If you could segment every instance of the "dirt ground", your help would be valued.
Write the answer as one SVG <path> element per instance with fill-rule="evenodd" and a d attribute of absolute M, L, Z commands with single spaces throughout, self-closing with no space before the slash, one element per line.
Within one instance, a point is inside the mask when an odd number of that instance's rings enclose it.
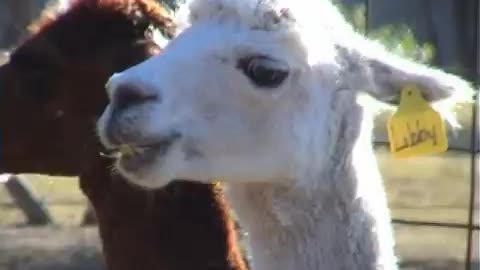
<path fill-rule="evenodd" d="M 97 232 L 95 227 L 86 228 L 74 227 L 69 228 L 61 227 L 0 227 L 0 270 L 105 270 L 101 254 L 101 250 Z"/>
<path fill-rule="evenodd" d="M 101 249 L 97 233 L 96 227 L 83 228 L 77 227 L 44 227 L 0 227 L 0 270 L 106 270 L 101 255 Z M 397 243 L 397 249 L 402 257 L 408 257 L 400 261 L 401 270 L 465 270 L 465 262 L 460 258 L 451 255 L 464 248 L 455 239 L 462 235 L 458 234 L 441 234 L 445 237 L 443 241 L 431 241 L 438 238 L 438 234 L 427 228 L 422 228 L 412 231 L 410 227 L 395 227 L 397 236 L 402 238 Z M 443 254 L 443 258 L 438 256 L 438 245 L 449 246 L 447 254 Z M 478 260 L 471 269 L 479 270 Z"/>

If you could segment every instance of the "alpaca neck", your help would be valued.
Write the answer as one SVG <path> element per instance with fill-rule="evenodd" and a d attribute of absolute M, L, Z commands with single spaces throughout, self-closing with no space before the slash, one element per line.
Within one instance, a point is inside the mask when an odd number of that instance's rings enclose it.
<path fill-rule="evenodd" d="M 242 225 L 249 234 L 250 253 L 252 257 L 252 270 L 280 270 L 284 269 L 301 270 L 335 269 L 362 270 L 396 269 L 396 260 L 393 254 L 393 241 L 389 213 L 382 183 L 378 171 L 371 172 L 372 168 L 377 168 L 372 152 L 371 161 L 366 164 L 365 153 L 360 167 L 371 170 L 367 171 L 355 167 L 353 157 L 350 166 L 342 166 L 342 170 L 333 174 L 335 179 L 319 179 L 319 181 L 329 180 L 330 185 L 307 189 L 298 187 L 269 184 L 228 184 L 226 193 Z"/>

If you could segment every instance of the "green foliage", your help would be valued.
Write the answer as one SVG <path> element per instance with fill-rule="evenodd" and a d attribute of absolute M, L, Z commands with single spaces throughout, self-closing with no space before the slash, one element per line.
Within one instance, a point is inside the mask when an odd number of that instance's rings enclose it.
<path fill-rule="evenodd" d="M 429 43 L 419 44 L 416 40 L 414 35 L 410 29 L 404 25 L 400 25 L 396 27 L 391 25 L 387 25 L 373 31 L 367 35 L 374 39 L 382 41 L 385 46 L 395 53 L 417 61 L 423 63 L 429 63 L 433 59 L 434 53 L 434 47 Z"/>
<path fill-rule="evenodd" d="M 339 4 L 339 0 L 332 0 L 339 8 L 356 30 L 375 40 L 377 40 L 384 44 L 392 52 L 404 57 L 423 63 L 431 63 L 435 53 L 435 49 L 432 44 L 427 43 L 419 44 L 416 39 L 412 31 L 406 25 L 386 25 L 366 32 L 366 28 L 367 22 L 365 14 L 366 14 L 366 8 L 364 4 L 349 7 Z"/>
<path fill-rule="evenodd" d="M 365 4 L 361 4 L 353 6 L 348 6 L 340 4 L 340 0 L 332 0 L 332 2 L 338 6 L 341 11 L 346 17 L 349 22 L 353 25 L 356 30 L 375 40 L 379 41 L 387 47 L 391 51 L 399 55 L 416 61 L 422 63 L 431 64 L 435 55 L 435 49 L 433 45 L 429 43 L 424 43 L 420 44 L 416 39 L 412 31 L 405 25 L 385 25 L 376 29 L 372 29 L 367 33 L 366 28 L 367 22 L 365 14 L 366 14 L 366 9 Z M 168 4 L 166 5 L 175 10 L 180 2 L 184 0 L 156 0 Z M 459 66 L 448 68 L 447 70 L 454 73 L 462 73 L 464 70 Z"/>
<path fill-rule="evenodd" d="M 430 63 L 433 59 L 435 51 L 434 47 L 430 43 L 419 44 L 416 40 L 414 35 L 410 29 L 404 25 L 386 25 L 372 31 L 366 32 L 366 8 L 364 4 L 357 5 L 351 7 L 340 4 L 338 0 L 332 0 L 332 2 L 338 6 L 341 11 L 352 24 L 356 30 L 366 35 L 371 38 L 379 41 L 385 45 L 388 49 L 397 54 L 414 60 L 423 63 Z M 157 0 L 167 4 L 171 9 L 176 9 L 178 5 L 182 0 Z"/>
<path fill-rule="evenodd" d="M 178 8 L 178 4 L 182 1 L 180 0 L 156 0 L 159 2 L 163 4 L 164 4 L 170 8 L 170 9 L 175 10 Z"/>

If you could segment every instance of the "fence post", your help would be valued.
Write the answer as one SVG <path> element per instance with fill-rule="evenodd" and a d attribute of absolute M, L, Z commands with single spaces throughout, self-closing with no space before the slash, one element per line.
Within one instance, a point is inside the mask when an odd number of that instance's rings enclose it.
<path fill-rule="evenodd" d="M 51 216 L 46 206 L 42 202 L 40 198 L 36 195 L 32 187 L 28 182 L 16 175 L 10 175 L 5 182 L 6 188 L 12 198 L 18 207 L 22 210 L 26 217 L 29 225 L 48 225 L 53 223 Z"/>

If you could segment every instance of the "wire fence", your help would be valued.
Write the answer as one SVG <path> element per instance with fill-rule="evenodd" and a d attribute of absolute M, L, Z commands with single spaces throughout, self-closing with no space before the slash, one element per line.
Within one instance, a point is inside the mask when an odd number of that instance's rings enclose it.
<path fill-rule="evenodd" d="M 473 79 L 475 87 L 477 90 L 475 97 L 475 103 L 472 107 L 470 148 L 449 147 L 449 150 L 454 150 L 469 153 L 471 162 L 470 167 L 469 195 L 468 214 L 468 223 L 437 222 L 425 221 L 420 221 L 405 219 L 392 219 L 392 223 L 411 226 L 421 226 L 440 227 L 460 229 L 466 229 L 467 233 L 467 240 L 465 250 L 465 270 L 471 270 L 473 266 L 472 257 L 474 244 L 474 231 L 480 231 L 480 225 L 475 224 L 475 198 L 478 187 L 480 173 L 479 162 L 480 164 L 479 156 L 480 140 L 479 136 L 480 132 L 479 121 L 480 123 L 479 112 L 480 102 L 479 98 L 480 72 L 480 0 L 474 0 L 473 10 L 474 16 L 470 21 L 474 24 L 470 29 L 475 29 L 474 37 L 475 36 L 473 49 L 475 53 L 474 69 L 471 73 L 475 74 Z M 365 10 L 365 32 L 369 33 L 369 21 L 372 8 L 372 4 L 371 0 L 364 0 Z M 375 142 L 375 146 L 388 146 L 388 142 Z"/>

